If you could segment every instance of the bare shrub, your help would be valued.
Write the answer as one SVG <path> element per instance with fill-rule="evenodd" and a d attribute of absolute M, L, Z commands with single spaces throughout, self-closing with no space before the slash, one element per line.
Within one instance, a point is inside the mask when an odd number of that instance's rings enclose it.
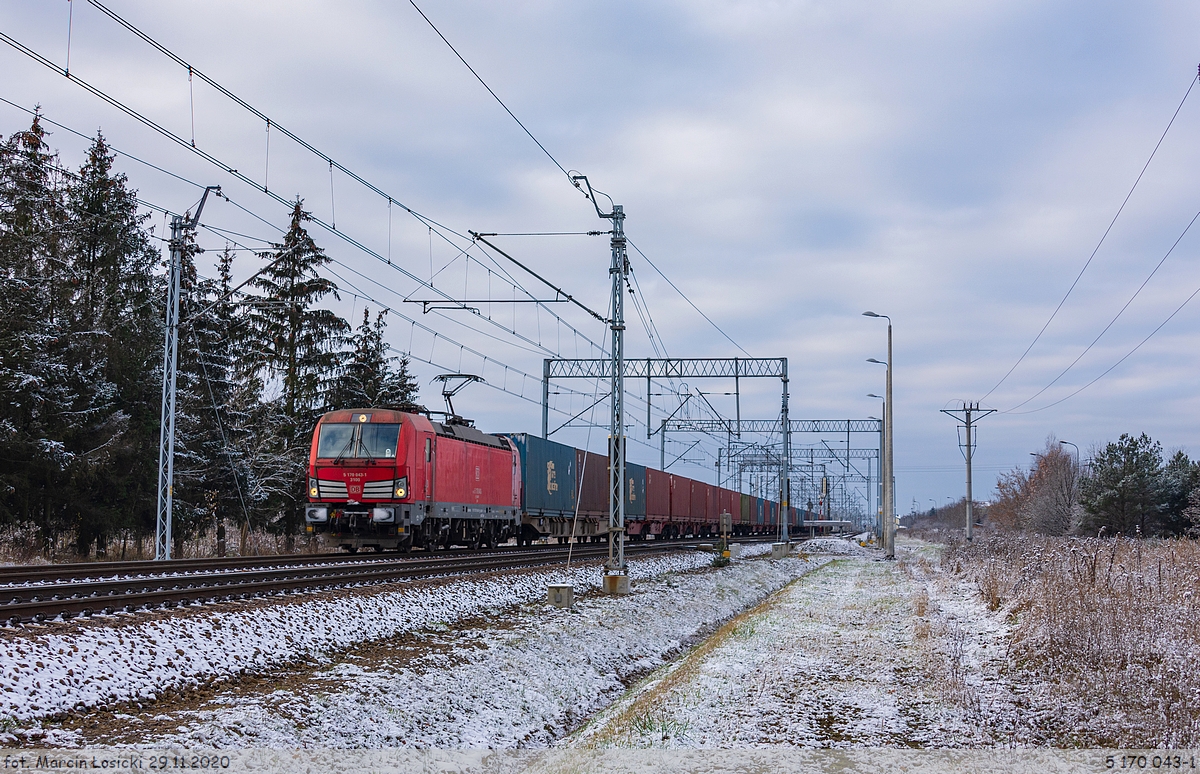
<path fill-rule="evenodd" d="M 928 592 L 925 588 L 921 587 L 914 592 L 912 599 L 913 609 L 914 614 L 918 617 L 923 617 L 928 613 L 930 600 Z"/>
<path fill-rule="evenodd" d="M 975 580 L 988 607 L 1004 610 L 1015 622 L 1009 652 L 1010 674 L 1027 688 L 1023 692 L 1029 702 L 1025 733 L 1029 741 L 1072 746 L 1169 747 L 1200 747 L 1200 627 L 1196 627 L 1200 589 L 1200 544 L 1187 540 L 1060 538 L 1009 535 L 1001 539 L 989 538 L 970 546 L 954 544 L 947 551 L 947 563 L 961 563 L 964 572 Z"/>

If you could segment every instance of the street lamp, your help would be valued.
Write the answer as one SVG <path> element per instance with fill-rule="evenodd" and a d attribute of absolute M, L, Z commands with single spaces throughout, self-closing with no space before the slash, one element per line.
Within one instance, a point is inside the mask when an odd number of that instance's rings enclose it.
<path fill-rule="evenodd" d="M 886 364 L 871 357 L 868 362 L 883 364 L 887 367 L 886 378 L 884 424 L 886 471 L 884 479 L 884 553 L 886 559 L 893 559 L 895 555 L 894 539 L 895 535 L 893 445 L 893 417 L 894 409 L 892 399 L 892 322 L 889 316 L 878 314 L 872 311 L 865 311 L 862 316 L 888 319 L 888 343 Z"/>

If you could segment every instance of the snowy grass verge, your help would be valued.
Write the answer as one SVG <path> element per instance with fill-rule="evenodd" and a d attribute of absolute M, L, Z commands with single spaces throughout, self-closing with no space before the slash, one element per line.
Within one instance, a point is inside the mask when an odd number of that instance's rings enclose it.
<path fill-rule="evenodd" d="M 154 701 L 162 692 L 190 688 L 247 673 L 265 672 L 295 661 L 367 642 L 478 616 L 495 615 L 507 608 L 544 598 L 548 582 L 571 582 L 578 589 L 599 588 L 602 570 L 594 565 L 560 569 L 445 580 L 436 584 L 417 580 L 383 591 L 323 594 L 273 603 L 261 602 L 234 610 L 191 611 L 151 621 L 111 619 L 91 622 L 65 633 L 32 629 L 0 634 L 0 718 L 23 723 L 71 711 L 131 701 Z M 630 560 L 630 576 L 635 581 L 710 565 L 711 554 L 682 552 Z M 745 554 L 761 553 L 770 547 L 753 546 Z"/>
<path fill-rule="evenodd" d="M 540 598 L 505 610 L 502 615 L 424 631 L 416 638 L 381 644 L 249 695 L 230 686 L 197 706 L 173 710 L 147 709 L 125 723 L 129 730 L 94 740 L 99 742 L 191 746 L 293 748 L 299 747 L 481 749 L 542 748 L 550 745 L 622 694 L 631 683 L 677 656 L 692 643 L 702 640 L 722 623 L 828 559 L 794 559 L 736 562 L 726 567 L 699 572 L 668 573 L 636 583 L 629 596 L 588 595 L 570 609 L 551 608 Z M 53 744 L 91 743 L 76 732 L 54 733 Z"/>
<path fill-rule="evenodd" d="M 1200 746 L 1200 603 L 1200 544 L 1193 540 L 1090 539 L 1007 535 L 991 536 L 972 545 L 953 544 L 946 550 L 942 568 L 974 583 L 982 602 L 1010 623 L 1009 673 L 1023 710 L 1010 733 L 1017 742 L 1069 746 L 1111 746 L 1131 748 L 1189 748 Z"/>

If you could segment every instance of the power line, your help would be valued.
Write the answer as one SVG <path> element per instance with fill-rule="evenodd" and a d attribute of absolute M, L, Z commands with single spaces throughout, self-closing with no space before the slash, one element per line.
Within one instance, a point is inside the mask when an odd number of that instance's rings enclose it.
<path fill-rule="evenodd" d="M 505 111 L 568 179 L 576 189 L 582 190 L 571 175 L 508 107 L 478 73 L 428 17 L 416 4 L 413 0 L 409 0 L 411 4 L 434 31 Z M 690 305 L 724 337 L 746 355 L 750 356 L 748 352 L 738 344 L 706 315 L 660 270 L 656 267 L 640 249 L 630 239 L 629 244 L 635 248 L 638 252 Z M 591 236 L 604 232 L 585 232 Z M 558 235 L 551 233 L 528 235 Z M 585 197 L 592 199 L 585 191 Z M 97 0 L 90 0 L 93 4 Z M 570 232 L 558 232 L 565 234 Z"/>
<path fill-rule="evenodd" d="M 1114 226 L 1149 166 L 1200 76 L 1191 79 L 1186 92 L 1132 186 L 1095 247 L 1067 291 L 1041 329 L 1027 348 L 1000 380 L 981 399 L 985 399 L 1001 386 L 1025 358 L 1040 339 L 1063 306 L 1088 268 Z"/>
<path fill-rule="evenodd" d="M 1199 210 L 1155 267 L 1117 313 L 1102 330 L 1074 360 L 1043 388 L 1017 405 L 1001 413 L 1008 414 L 1030 402 L 1042 394 L 1056 383 L 1081 360 L 1110 329 L 1123 314 L 1155 275 L 1200 216 Z"/>
<path fill-rule="evenodd" d="M 1030 411 L 1018 412 L 1013 411 L 1007 412 L 1020 415 L 1040 412 L 1057 405 L 1077 395 L 1101 379 L 1120 365 L 1137 351 L 1172 319 L 1194 298 L 1200 294 L 1200 286 L 1194 291 L 1160 324 L 1126 354 L 1115 363 L 1088 383 L 1066 396 L 1045 406 Z"/>

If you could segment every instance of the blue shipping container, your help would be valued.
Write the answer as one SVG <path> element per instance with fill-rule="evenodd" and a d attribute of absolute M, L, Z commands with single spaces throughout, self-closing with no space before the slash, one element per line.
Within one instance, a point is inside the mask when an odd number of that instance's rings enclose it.
<path fill-rule="evenodd" d="M 522 486 L 521 510 L 532 516 L 573 516 L 575 509 L 575 476 L 576 453 L 574 448 L 530 434 L 521 433 L 507 435 L 516 446 L 520 455 Z"/>
<path fill-rule="evenodd" d="M 644 519 L 646 514 L 646 467 L 634 463 L 626 462 L 626 516 L 639 520 Z"/>

